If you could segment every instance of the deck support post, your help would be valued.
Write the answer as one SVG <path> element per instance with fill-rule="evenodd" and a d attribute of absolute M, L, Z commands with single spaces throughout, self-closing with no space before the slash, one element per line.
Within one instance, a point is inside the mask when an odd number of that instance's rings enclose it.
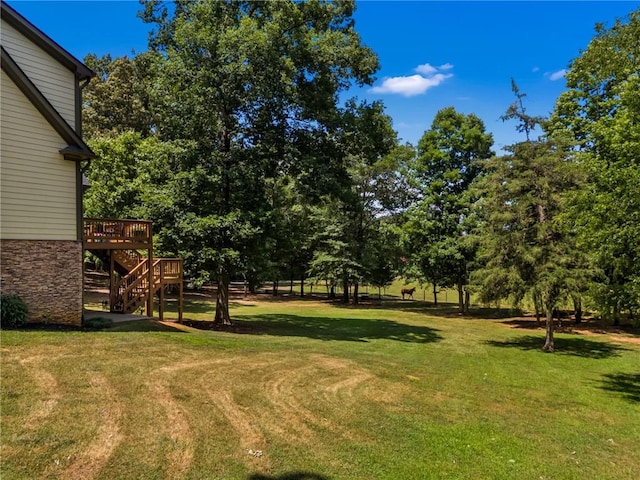
<path fill-rule="evenodd" d="M 183 285 L 184 281 L 183 274 L 183 262 L 181 258 L 179 261 L 179 270 L 180 274 L 179 283 L 179 294 L 178 317 L 178 321 L 181 323 L 183 319 Z"/>
<path fill-rule="evenodd" d="M 153 239 L 152 229 L 152 225 L 149 225 L 148 234 L 148 246 L 148 287 L 147 310 L 146 315 L 149 317 L 153 317 L 153 308 L 154 286 L 154 275 L 153 256 L 152 237 Z"/>
<path fill-rule="evenodd" d="M 117 292 L 114 291 L 117 287 L 115 279 L 115 262 L 114 257 L 112 252 L 109 252 L 110 268 L 110 281 L 109 290 L 110 294 L 109 303 L 110 312 L 113 313 L 115 312 L 115 306 L 117 296 Z"/>
<path fill-rule="evenodd" d="M 162 322 L 163 319 L 164 313 L 164 305 L 165 301 L 164 294 L 164 284 L 163 286 L 161 283 L 159 293 L 160 291 L 159 300 L 159 318 Z"/>

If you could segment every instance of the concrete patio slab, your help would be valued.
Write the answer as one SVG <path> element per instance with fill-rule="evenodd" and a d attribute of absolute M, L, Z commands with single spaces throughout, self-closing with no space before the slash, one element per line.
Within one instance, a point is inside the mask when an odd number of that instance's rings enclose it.
<path fill-rule="evenodd" d="M 106 318 L 111 320 L 115 323 L 130 321 L 141 320 L 151 320 L 154 318 L 141 315 L 129 314 L 112 313 L 108 311 L 102 310 L 84 310 L 84 318 L 87 320 L 95 318 Z"/>

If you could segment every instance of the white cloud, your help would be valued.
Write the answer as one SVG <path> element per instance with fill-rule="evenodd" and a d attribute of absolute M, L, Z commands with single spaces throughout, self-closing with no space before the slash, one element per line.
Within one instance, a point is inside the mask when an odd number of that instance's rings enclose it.
<path fill-rule="evenodd" d="M 419 95 L 424 93 L 429 89 L 437 86 L 441 84 L 447 79 L 454 75 L 450 73 L 441 73 L 441 71 L 446 71 L 452 69 L 454 65 L 447 63 L 437 67 L 433 67 L 428 63 L 418 65 L 414 70 L 419 74 L 408 76 L 389 77 L 384 78 L 381 85 L 373 87 L 370 91 L 374 93 L 384 93 L 397 94 L 409 97 Z"/>
<path fill-rule="evenodd" d="M 539 71 L 540 69 L 540 68 L 536 66 L 532 68 L 532 72 L 535 73 Z"/>
<path fill-rule="evenodd" d="M 564 78 L 567 72 L 566 69 L 561 69 L 561 70 L 554 72 L 549 75 L 549 79 L 552 81 L 555 81 Z"/>
<path fill-rule="evenodd" d="M 428 63 L 420 65 L 413 70 L 419 73 L 426 76 L 432 75 L 440 71 L 446 71 L 452 69 L 453 65 L 449 63 L 446 63 L 437 67 L 432 66 Z"/>
<path fill-rule="evenodd" d="M 421 65 L 420 65 L 414 69 L 417 72 L 424 75 L 428 76 L 436 73 L 438 69 L 432 66 L 428 63 L 425 64 Z"/>
<path fill-rule="evenodd" d="M 437 74 L 428 78 L 420 75 L 416 75 L 400 77 L 393 77 L 384 79 L 381 85 L 370 89 L 375 93 L 386 93 L 399 94 L 408 97 L 422 94 L 431 88 L 440 85 L 443 81 L 452 76 L 451 74 L 446 75 L 442 74 Z"/>

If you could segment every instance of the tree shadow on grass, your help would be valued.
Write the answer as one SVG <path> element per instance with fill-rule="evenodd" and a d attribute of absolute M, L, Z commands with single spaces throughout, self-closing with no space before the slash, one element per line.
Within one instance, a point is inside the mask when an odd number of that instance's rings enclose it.
<path fill-rule="evenodd" d="M 215 301 L 199 300 L 184 300 L 184 311 L 190 314 L 210 314 L 211 318 L 213 318 L 215 314 L 215 307 L 216 309 Z M 177 299 L 172 300 L 167 302 L 165 311 L 172 313 L 177 312 L 178 305 L 177 304 Z M 257 305 L 250 303 L 239 303 L 231 301 L 229 303 L 229 308 L 244 307 L 253 307 Z"/>
<path fill-rule="evenodd" d="M 264 314 L 256 315 L 234 316 L 234 324 L 230 328 L 233 333 L 240 333 L 281 336 L 302 337 L 323 340 L 333 340 L 359 342 L 365 342 L 376 339 L 386 339 L 412 343 L 429 343 L 438 341 L 442 339 L 437 329 L 423 326 L 415 326 L 382 319 L 342 318 L 312 317 L 284 314 Z M 209 322 L 194 322 L 189 323 L 190 327 L 206 329 L 212 328 Z"/>
<path fill-rule="evenodd" d="M 619 356 L 621 351 L 626 351 L 629 349 L 613 344 L 579 338 L 558 338 L 554 338 L 555 354 L 562 355 L 568 355 L 594 359 L 602 359 Z M 523 336 L 510 341 L 487 341 L 486 343 L 492 346 L 501 347 L 518 348 L 522 350 L 542 350 L 544 343 L 544 336 Z"/>
<path fill-rule="evenodd" d="M 329 477 L 313 473 L 305 472 L 292 472 L 277 476 L 270 476 L 259 474 L 253 474 L 248 477 L 247 476 L 247 480 L 329 480 Z"/>
<path fill-rule="evenodd" d="M 565 318 L 561 323 L 554 321 L 556 332 L 575 334 L 583 334 L 583 332 L 589 332 L 597 334 L 622 334 L 636 336 L 640 336 L 640 330 L 632 325 L 625 325 L 613 326 L 608 322 L 592 318 L 583 320 L 580 324 L 576 324 L 574 320 Z M 545 320 L 544 318 L 538 323 L 533 316 L 515 318 L 503 321 L 502 323 L 517 329 L 538 330 L 545 328 Z"/>
<path fill-rule="evenodd" d="M 417 300 L 407 300 L 388 298 L 382 300 L 375 299 L 366 301 L 362 301 L 357 305 L 334 302 L 334 306 L 349 309 L 386 309 L 414 313 L 418 313 L 440 317 L 470 319 L 507 319 L 522 316 L 522 310 L 509 308 L 494 308 L 472 307 L 469 313 L 460 315 L 457 303 L 439 303 L 435 306 L 432 302 Z"/>
<path fill-rule="evenodd" d="M 177 327 L 175 327 L 165 322 L 161 322 L 157 320 L 151 320 L 145 319 L 143 320 L 137 320 L 115 323 L 110 327 L 102 331 L 118 333 L 125 332 L 158 332 L 181 333 L 186 333 L 185 331 Z"/>
<path fill-rule="evenodd" d="M 24 332 L 112 332 L 116 333 L 125 332 L 162 332 L 185 333 L 184 330 L 156 320 L 146 319 L 137 319 L 128 321 L 107 323 L 99 327 L 47 324 L 38 323 L 28 324 L 18 329 L 13 330 Z"/>
<path fill-rule="evenodd" d="M 608 374 L 604 375 L 601 388 L 608 391 L 621 393 L 624 398 L 632 402 L 640 402 L 640 373 L 630 374 L 632 373 L 621 373 L 617 374 Z"/>

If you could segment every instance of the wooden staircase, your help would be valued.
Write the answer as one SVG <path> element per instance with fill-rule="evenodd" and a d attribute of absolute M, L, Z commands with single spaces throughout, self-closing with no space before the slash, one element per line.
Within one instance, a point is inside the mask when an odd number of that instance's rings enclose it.
<path fill-rule="evenodd" d="M 153 297 L 159 295 L 159 317 L 163 320 L 164 308 L 164 295 L 167 285 L 176 285 L 179 289 L 179 320 L 182 320 L 182 307 L 183 273 L 182 260 L 178 258 L 153 258 L 152 231 L 152 222 L 135 220 L 85 219 L 84 224 L 83 246 L 109 266 L 110 278 L 110 312 L 131 313 L 146 305 L 146 316 L 153 316 Z"/>

